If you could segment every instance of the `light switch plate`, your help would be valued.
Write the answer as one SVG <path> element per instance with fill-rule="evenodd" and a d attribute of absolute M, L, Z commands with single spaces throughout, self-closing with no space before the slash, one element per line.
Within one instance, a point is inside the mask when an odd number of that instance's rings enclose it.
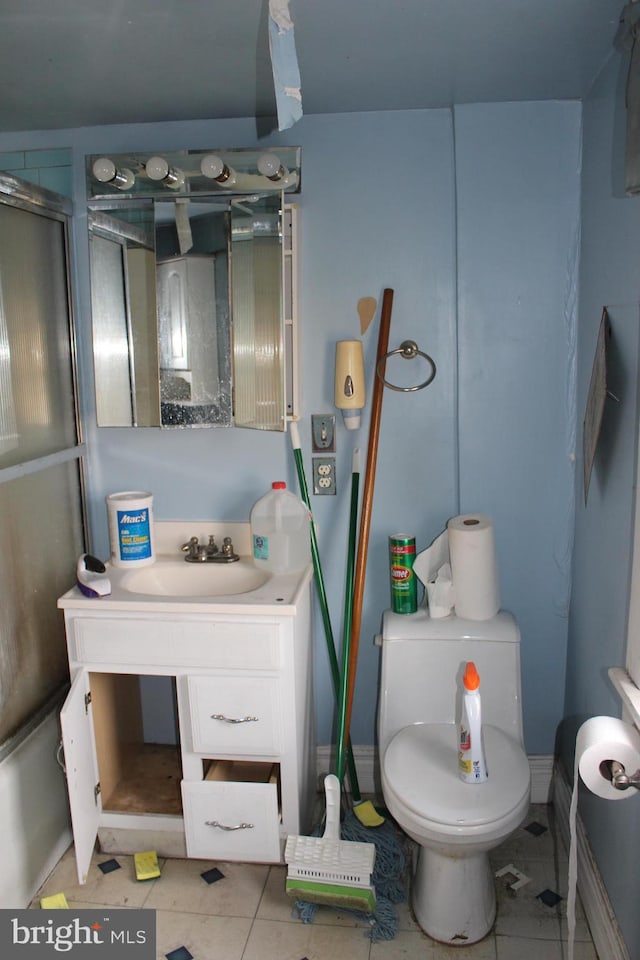
<path fill-rule="evenodd" d="M 312 441 L 312 453 L 318 453 L 335 452 L 335 415 L 331 414 L 312 414 L 311 419 Z"/>

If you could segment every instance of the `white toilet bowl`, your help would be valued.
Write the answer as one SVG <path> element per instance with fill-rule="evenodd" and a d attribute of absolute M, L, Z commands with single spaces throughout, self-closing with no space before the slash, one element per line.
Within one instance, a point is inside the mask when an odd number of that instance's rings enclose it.
<path fill-rule="evenodd" d="M 392 816 L 403 829 L 420 846 L 412 886 L 412 902 L 417 921 L 429 936 L 444 943 L 462 945 L 477 942 L 489 932 L 495 919 L 496 904 L 494 881 L 487 853 L 500 844 L 521 824 L 527 813 L 530 791 L 530 772 L 527 758 L 521 745 L 507 733 L 495 726 L 485 725 L 483 731 L 489 777 L 485 783 L 466 784 L 458 777 L 457 726 L 453 723 L 416 723 L 402 728 L 390 741 L 382 759 L 382 784 L 385 801 Z"/>

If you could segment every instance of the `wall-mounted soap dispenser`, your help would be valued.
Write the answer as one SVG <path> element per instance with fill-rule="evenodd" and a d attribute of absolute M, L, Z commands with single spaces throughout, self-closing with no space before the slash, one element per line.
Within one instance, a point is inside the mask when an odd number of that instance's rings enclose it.
<path fill-rule="evenodd" d="M 361 419 L 361 411 L 365 404 L 365 386 L 364 365 L 362 343 L 358 340 L 344 340 L 336 342 L 335 381 L 334 400 L 335 406 L 342 411 L 345 427 L 349 429 L 356 429 L 360 427 Z"/>

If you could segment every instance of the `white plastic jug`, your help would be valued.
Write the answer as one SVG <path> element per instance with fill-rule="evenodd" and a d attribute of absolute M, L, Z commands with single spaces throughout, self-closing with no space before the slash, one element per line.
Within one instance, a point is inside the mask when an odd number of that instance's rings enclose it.
<path fill-rule="evenodd" d="M 310 520 L 308 508 L 297 496 L 287 490 L 284 481 L 272 482 L 272 489 L 257 501 L 251 511 L 250 518 L 254 560 L 257 566 L 272 573 L 289 573 L 299 570 L 311 561 L 310 538 Z"/>

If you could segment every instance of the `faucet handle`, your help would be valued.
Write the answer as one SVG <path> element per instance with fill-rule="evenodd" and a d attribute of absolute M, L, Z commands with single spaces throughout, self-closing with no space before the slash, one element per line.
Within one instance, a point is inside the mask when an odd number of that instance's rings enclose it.
<path fill-rule="evenodd" d="M 197 536 L 192 536 L 189 540 L 181 545 L 180 550 L 188 555 L 185 559 L 197 558 L 199 553 L 199 541 Z"/>
<path fill-rule="evenodd" d="M 231 537 L 227 536 L 223 538 L 223 543 L 222 552 L 225 560 L 231 561 L 238 560 L 239 556 L 235 553 Z"/>

